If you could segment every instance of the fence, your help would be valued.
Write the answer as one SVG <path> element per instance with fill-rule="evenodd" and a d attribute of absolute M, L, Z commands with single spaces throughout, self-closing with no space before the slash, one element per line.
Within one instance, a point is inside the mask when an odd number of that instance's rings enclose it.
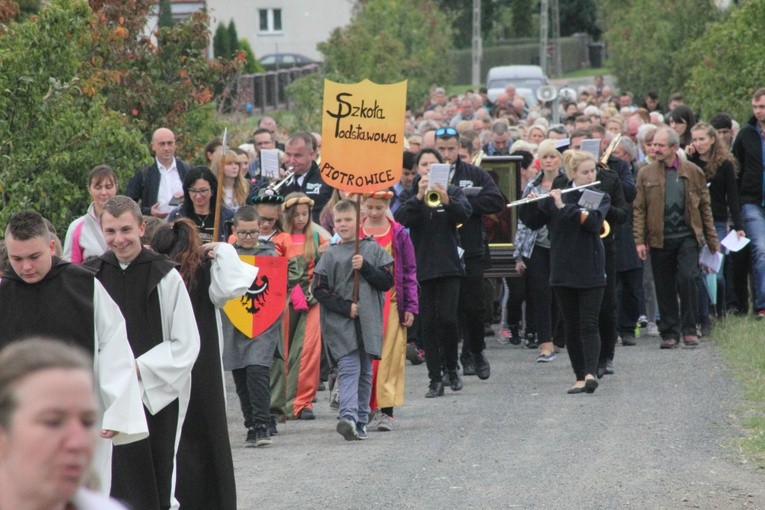
<path fill-rule="evenodd" d="M 247 111 L 263 113 L 270 110 L 287 108 L 289 106 L 285 90 L 287 86 L 302 76 L 318 72 L 319 66 L 314 64 L 306 66 L 246 75 L 242 75 L 237 82 L 237 92 L 235 104 L 235 111 Z"/>

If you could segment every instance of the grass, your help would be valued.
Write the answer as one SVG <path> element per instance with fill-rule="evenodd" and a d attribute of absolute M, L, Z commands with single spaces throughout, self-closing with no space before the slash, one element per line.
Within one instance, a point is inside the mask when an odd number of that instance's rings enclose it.
<path fill-rule="evenodd" d="M 734 377 L 740 383 L 745 404 L 741 414 L 741 422 L 747 431 L 747 435 L 742 441 L 743 450 L 751 454 L 760 469 L 765 469 L 765 324 L 751 316 L 746 317 L 730 317 L 715 326 L 713 333 L 722 353 L 729 363 Z"/>

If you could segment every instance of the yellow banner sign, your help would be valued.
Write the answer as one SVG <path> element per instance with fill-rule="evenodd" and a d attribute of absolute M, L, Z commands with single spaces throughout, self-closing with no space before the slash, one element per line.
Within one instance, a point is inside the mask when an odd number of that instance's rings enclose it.
<path fill-rule="evenodd" d="M 403 143 L 403 133 L 406 105 L 407 81 L 385 85 L 377 84 L 367 80 L 354 84 L 343 84 L 325 80 L 324 89 L 322 127 L 321 176 L 328 185 L 349 192 L 372 192 L 387 189 L 399 181 L 402 173 Z"/>

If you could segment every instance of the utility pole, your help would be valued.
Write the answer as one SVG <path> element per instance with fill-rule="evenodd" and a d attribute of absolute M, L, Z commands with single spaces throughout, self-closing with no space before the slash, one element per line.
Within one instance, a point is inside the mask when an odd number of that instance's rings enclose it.
<path fill-rule="evenodd" d="M 481 22 L 481 0 L 473 0 L 473 6 L 472 13 L 473 13 L 472 24 L 472 86 L 476 88 L 480 86 L 481 80 L 480 73 L 481 69 L 482 51 Z"/>
<path fill-rule="evenodd" d="M 551 57 L 553 58 L 553 76 L 558 77 L 562 74 L 562 67 L 560 45 L 560 27 L 559 4 L 559 0 L 551 0 L 552 26 L 552 45 L 553 53 Z"/>
<path fill-rule="evenodd" d="M 547 74 L 547 58 L 548 36 L 548 15 L 549 9 L 548 0 L 541 0 L 540 25 L 539 61 L 539 64 L 545 74 Z"/>

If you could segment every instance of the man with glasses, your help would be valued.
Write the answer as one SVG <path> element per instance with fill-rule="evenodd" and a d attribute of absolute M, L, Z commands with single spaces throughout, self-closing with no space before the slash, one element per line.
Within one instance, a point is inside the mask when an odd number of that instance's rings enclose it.
<path fill-rule="evenodd" d="M 152 135 L 151 148 L 155 155 L 153 163 L 137 170 L 127 185 L 125 194 L 141 205 L 141 214 L 164 218 L 180 204 L 183 195 L 182 182 L 190 167 L 187 163 L 175 157 L 175 135 L 169 128 L 159 128 Z"/>
<path fill-rule="evenodd" d="M 460 159 L 458 155 L 459 145 L 458 133 L 453 127 L 439 129 L 435 131 L 435 147 L 447 164 L 451 165 L 449 183 L 461 187 L 473 209 L 471 216 L 462 226 L 459 231 L 464 261 L 465 273 L 460 286 L 459 313 L 463 345 L 462 357 L 463 375 L 476 375 L 483 380 L 490 377 L 490 365 L 483 352 L 485 348 L 484 333 L 484 316 L 483 275 L 485 270 L 491 263 L 482 217 L 502 210 L 506 204 L 496 184 L 485 171 Z"/>

